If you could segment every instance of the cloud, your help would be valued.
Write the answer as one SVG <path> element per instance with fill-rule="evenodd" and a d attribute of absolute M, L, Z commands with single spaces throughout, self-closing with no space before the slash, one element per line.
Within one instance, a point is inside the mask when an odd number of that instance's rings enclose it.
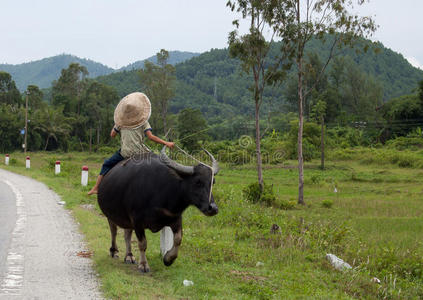
<path fill-rule="evenodd" d="M 423 70 L 423 64 L 422 64 L 414 57 L 406 57 L 406 58 L 411 65 L 422 70 Z"/>

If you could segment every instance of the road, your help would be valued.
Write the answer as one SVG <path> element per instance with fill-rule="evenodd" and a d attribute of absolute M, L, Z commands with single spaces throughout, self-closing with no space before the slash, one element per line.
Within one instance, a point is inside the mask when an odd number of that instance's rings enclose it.
<path fill-rule="evenodd" d="M 50 190 L 43 184 L 29 178 L 0 169 L 0 299 L 102 299 L 97 278 L 92 268 L 92 259 L 76 256 L 79 252 L 87 250 L 83 242 L 83 238 L 69 212 L 57 202 L 61 201 L 59 196 Z"/>

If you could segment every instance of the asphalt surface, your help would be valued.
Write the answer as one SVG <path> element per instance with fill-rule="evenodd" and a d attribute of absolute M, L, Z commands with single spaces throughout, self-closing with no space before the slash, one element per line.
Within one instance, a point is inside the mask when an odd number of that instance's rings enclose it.
<path fill-rule="evenodd" d="M 12 232 L 15 226 L 16 218 L 16 210 L 15 197 L 12 191 L 8 185 L 1 181 L 0 182 L 0 276 L 5 273 L 5 264 L 10 243 L 11 237 Z"/>
<path fill-rule="evenodd" d="M 0 169 L 0 299 L 102 299 L 97 278 L 92 269 L 91 259 L 76 255 L 87 250 L 82 237 L 70 213 L 59 204 L 60 197 L 49 189 L 43 184 L 29 178 Z"/>

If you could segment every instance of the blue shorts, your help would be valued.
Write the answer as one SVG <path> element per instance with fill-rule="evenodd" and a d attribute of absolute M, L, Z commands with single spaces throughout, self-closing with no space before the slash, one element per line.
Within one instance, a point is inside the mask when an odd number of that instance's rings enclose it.
<path fill-rule="evenodd" d="M 105 160 L 102 166 L 100 173 L 100 175 L 104 175 L 109 171 L 118 163 L 123 160 L 124 160 L 124 158 L 120 153 L 120 148 L 118 151 L 114 153 L 111 157 Z"/>

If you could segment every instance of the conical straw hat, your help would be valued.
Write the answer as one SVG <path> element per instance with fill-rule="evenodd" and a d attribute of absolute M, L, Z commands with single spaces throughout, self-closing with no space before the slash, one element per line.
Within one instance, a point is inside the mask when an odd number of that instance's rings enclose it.
<path fill-rule="evenodd" d="M 116 125 L 122 128 L 135 128 L 144 125 L 148 120 L 151 114 L 151 104 L 148 98 L 145 94 L 139 92 L 135 92 L 128 95 L 123 98 L 118 104 L 115 110 L 114 115 L 114 121 Z"/>

